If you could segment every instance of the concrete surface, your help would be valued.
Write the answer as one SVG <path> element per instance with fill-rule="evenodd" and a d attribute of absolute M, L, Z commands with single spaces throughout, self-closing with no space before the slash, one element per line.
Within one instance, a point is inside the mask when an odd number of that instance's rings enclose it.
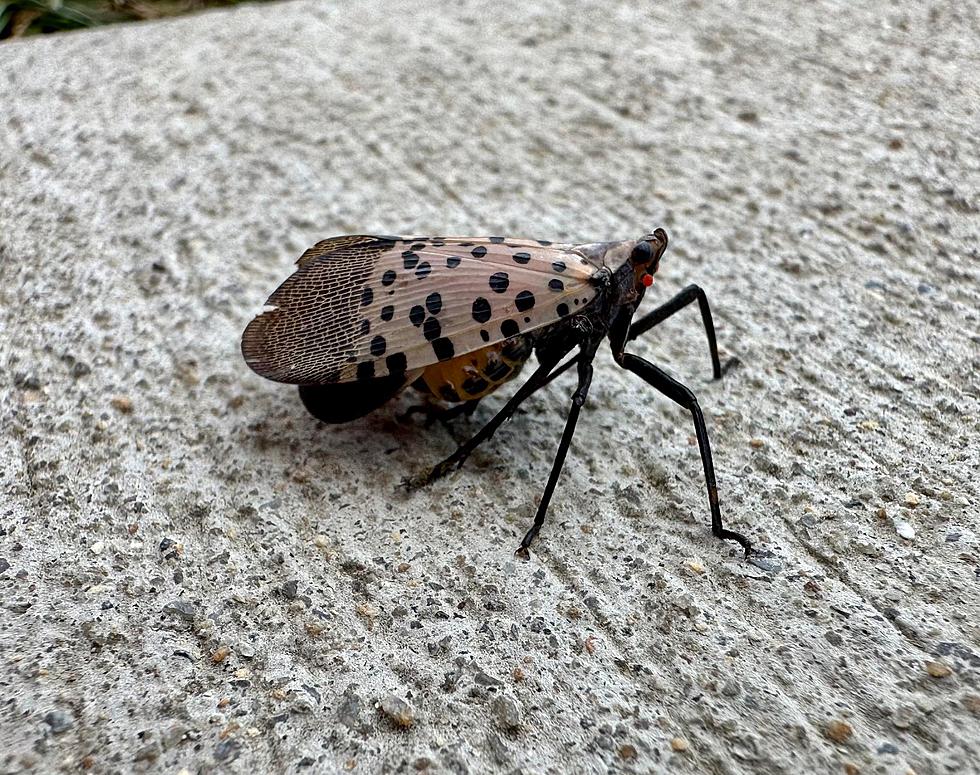
<path fill-rule="evenodd" d="M 980 518 L 978 512 L 980 324 L 980 86 L 975 3 L 672 3 L 636 11 L 633 4 L 506 3 L 485 11 L 476 3 L 293 2 L 0 45 L 0 266 L 2 461 L 0 771 L 405 772 L 980 773 Z M 695 280 L 710 293 L 723 350 L 743 365 L 713 384 L 695 311 L 684 312 L 635 348 L 689 381 L 707 412 L 726 519 L 774 555 L 760 568 L 710 536 L 692 428 L 685 414 L 614 368 L 606 352 L 547 525 L 528 564 L 511 555 L 537 504 L 571 386 L 554 384 L 452 479 L 408 498 L 395 485 L 453 449 L 450 432 L 394 419 L 410 398 L 349 427 L 323 427 L 303 412 L 294 391 L 250 374 L 238 353 L 241 330 L 306 246 L 325 236 L 360 231 L 494 234 L 575 240 L 636 237 L 658 225 L 673 237 L 656 289 L 660 298 Z M 495 396 L 453 431 L 462 436 L 501 405 Z"/>

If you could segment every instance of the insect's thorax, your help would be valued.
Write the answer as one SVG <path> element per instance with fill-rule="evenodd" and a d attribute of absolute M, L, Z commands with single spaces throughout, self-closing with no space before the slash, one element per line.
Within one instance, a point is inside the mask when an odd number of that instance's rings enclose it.
<path fill-rule="evenodd" d="M 517 376 L 532 352 L 532 344 L 529 337 L 520 336 L 426 367 L 422 374 L 412 385 L 418 389 L 432 394 L 450 402 L 458 402 L 481 398 Z"/>

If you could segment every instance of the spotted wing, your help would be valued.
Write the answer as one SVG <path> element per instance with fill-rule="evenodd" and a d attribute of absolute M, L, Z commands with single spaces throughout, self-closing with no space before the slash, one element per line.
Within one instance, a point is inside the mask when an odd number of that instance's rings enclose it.
<path fill-rule="evenodd" d="M 572 246 L 539 241 L 498 238 L 381 237 L 364 235 L 338 237 L 318 243 L 298 260 L 298 269 L 269 297 L 267 310 L 253 320 L 243 334 L 242 350 L 249 367 L 268 379 L 297 384 L 327 384 L 408 372 L 540 328 L 583 308 L 595 297 L 590 281 L 597 268 Z"/>

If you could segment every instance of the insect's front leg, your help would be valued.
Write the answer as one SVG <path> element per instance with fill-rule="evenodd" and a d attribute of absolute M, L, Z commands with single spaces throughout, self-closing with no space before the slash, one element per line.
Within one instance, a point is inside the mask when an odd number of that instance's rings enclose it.
<path fill-rule="evenodd" d="M 738 358 L 731 358 L 722 366 L 719 358 L 716 340 L 715 330 L 709 304 L 705 292 L 697 285 L 693 284 L 686 287 L 669 300 L 634 322 L 629 330 L 628 341 L 632 341 L 695 301 L 699 304 L 703 324 L 708 341 L 714 379 L 719 378 L 738 362 Z"/>
<path fill-rule="evenodd" d="M 712 521 L 712 531 L 715 536 L 721 539 L 736 541 L 743 547 L 747 558 L 753 551 L 750 540 L 739 533 L 726 529 L 723 524 L 720 510 L 715 476 L 709 442 L 703 415 L 696 397 L 690 389 L 653 364 L 638 356 L 628 353 L 623 353 L 615 359 L 622 366 L 635 374 L 676 403 L 688 410 L 691 414 L 694 422 L 697 440 L 702 461 Z"/>
<path fill-rule="evenodd" d="M 522 559 L 529 559 L 529 546 L 541 529 L 555 488 L 561 472 L 576 426 L 580 411 L 586 400 L 591 383 L 593 370 L 592 363 L 599 344 L 599 339 L 583 345 L 578 354 L 578 385 L 572 397 L 571 405 L 562 436 L 547 483 L 539 504 L 532 527 L 528 530 L 515 554 Z"/>

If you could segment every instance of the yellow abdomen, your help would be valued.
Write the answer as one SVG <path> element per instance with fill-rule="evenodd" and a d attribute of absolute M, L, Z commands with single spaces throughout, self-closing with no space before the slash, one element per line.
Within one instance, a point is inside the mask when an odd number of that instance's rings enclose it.
<path fill-rule="evenodd" d="M 523 337 L 517 337 L 426 367 L 413 386 L 450 402 L 462 402 L 480 398 L 492 392 L 501 385 L 518 375 L 531 353 L 531 344 Z"/>

